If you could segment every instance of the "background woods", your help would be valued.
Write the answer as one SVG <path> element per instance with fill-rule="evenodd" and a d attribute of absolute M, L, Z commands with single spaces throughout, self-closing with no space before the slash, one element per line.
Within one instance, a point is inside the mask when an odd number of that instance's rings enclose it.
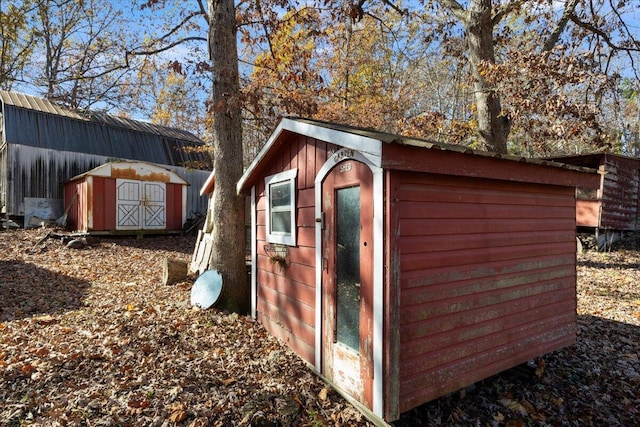
<path fill-rule="evenodd" d="M 336 121 L 492 150 L 533 156 L 581 152 L 604 148 L 632 154 L 637 143 L 638 112 L 637 87 L 639 5 L 631 1 L 579 0 L 465 0 L 323 2 L 269 1 L 238 3 L 235 9 L 245 164 L 251 160 L 281 115 L 296 115 Z M 1 0 L 0 87 L 41 95 L 74 108 L 97 108 L 185 128 L 210 140 L 212 110 L 206 108 L 213 84 L 207 42 L 209 23 L 207 3 L 197 0 L 103 3 L 90 0 Z"/>

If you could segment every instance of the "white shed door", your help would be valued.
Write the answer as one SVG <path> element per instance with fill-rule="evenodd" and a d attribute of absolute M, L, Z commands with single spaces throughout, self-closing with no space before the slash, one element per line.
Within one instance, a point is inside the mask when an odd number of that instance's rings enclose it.
<path fill-rule="evenodd" d="M 116 179 L 116 230 L 123 230 L 150 229 L 166 229 L 166 189 L 164 183 L 154 182 L 146 182 L 134 180 Z"/>

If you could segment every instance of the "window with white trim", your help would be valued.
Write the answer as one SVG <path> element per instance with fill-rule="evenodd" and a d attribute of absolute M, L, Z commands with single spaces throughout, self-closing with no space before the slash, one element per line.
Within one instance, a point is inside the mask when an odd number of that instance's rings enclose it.
<path fill-rule="evenodd" d="M 272 243 L 296 246 L 296 185 L 297 169 L 292 169 L 265 178 L 265 189 L 267 204 L 266 211 L 267 233 L 267 242 Z"/>

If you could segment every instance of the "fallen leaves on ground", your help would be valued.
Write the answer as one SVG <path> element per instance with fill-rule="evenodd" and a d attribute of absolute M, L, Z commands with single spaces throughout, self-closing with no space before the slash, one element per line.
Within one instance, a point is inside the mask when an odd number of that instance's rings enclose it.
<path fill-rule="evenodd" d="M 296 425 L 315 425 L 339 412 L 348 425 L 366 425 L 361 415 L 334 392 L 318 397 L 326 385 L 295 355 L 248 317 L 211 310 L 201 310 L 190 306 L 191 279 L 173 286 L 161 285 L 162 263 L 166 257 L 188 262 L 196 242 L 190 237 L 105 238 L 82 250 L 67 249 L 61 242 L 49 239 L 34 248 L 45 232 L 41 230 L 0 232 L 0 425 L 142 425 L 235 426 L 256 418 L 242 408 L 268 393 L 272 396 L 273 415 L 260 408 L 262 418 L 278 420 L 278 412 L 287 404 L 294 408 Z"/>
<path fill-rule="evenodd" d="M 213 310 L 199 310 L 189 305 L 192 278 L 169 287 L 161 284 L 162 262 L 167 258 L 189 261 L 195 243 L 192 237 L 103 238 L 85 249 L 73 250 L 50 238 L 35 246 L 47 230 L 0 232 L 0 425 L 98 425 L 195 426 L 282 425 L 315 426 L 330 425 L 369 426 L 362 415 L 310 371 L 309 367 L 250 318 Z M 403 414 L 398 426 L 439 425 L 525 426 L 570 425 L 638 425 L 640 401 L 640 254 L 636 246 L 609 253 L 588 252 L 578 258 L 578 344 L 536 360 L 530 369 L 513 369 Z"/>

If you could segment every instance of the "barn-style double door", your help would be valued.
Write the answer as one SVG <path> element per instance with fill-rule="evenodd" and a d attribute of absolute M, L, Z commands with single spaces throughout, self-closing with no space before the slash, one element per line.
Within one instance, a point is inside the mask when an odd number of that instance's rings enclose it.
<path fill-rule="evenodd" d="M 116 230 L 161 229 L 166 229 L 166 185 L 161 182 L 150 182 L 122 179 L 116 179 Z"/>
<path fill-rule="evenodd" d="M 328 174 L 322 184 L 322 210 L 324 214 L 324 228 L 322 232 L 322 373 L 341 389 L 366 406 L 372 407 L 373 369 L 373 209 L 372 197 L 373 176 L 368 166 L 355 160 L 345 160 L 337 164 Z"/>

